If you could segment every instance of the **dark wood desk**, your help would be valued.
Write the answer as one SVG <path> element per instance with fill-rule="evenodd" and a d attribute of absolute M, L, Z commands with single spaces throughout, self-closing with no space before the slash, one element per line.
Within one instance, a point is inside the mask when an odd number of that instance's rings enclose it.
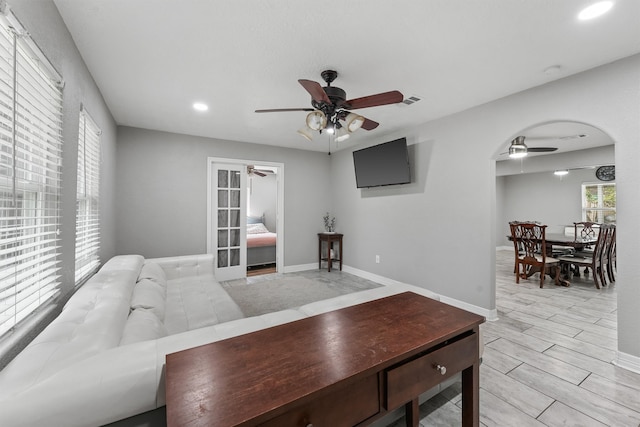
<path fill-rule="evenodd" d="M 343 234 L 337 233 L 318 233 L 318 243 L 319 269 L 321 269 L 323 260 L 327 261 L 328 267 L 328 271 L 331 271 L 333 261 L 339 261 L 339 265 L 340 271 L 342 271 L 343 255 Z M 338 243 L 338 258 L 332 257 L 331 252 L 334 242 Z M 322 247 L 322 242 L 326 242 L 326 246 L 327 246 L 325 255 L 323 258 Z"/>
<path fill-rule="evenodd" d="M 418 396 L 458 372 L 462 372 L 462 426 L 479 426 L 479 325 L 485 321 L 483 317 L 410 292 L 406 292 L 175 353 L 166 356 L 166 402 L 168 426 L 333 426 L 367 425 L 391 410 L 404 406 L 407 412 L 407 425 L 419 426 Z"/>

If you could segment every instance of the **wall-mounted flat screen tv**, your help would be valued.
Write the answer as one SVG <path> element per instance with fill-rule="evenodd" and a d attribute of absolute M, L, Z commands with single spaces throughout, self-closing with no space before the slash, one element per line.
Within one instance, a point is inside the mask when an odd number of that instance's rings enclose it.
<path fill-rule="evenodd" d="M 353 155 L 357 188 L 362 188 L 411 183 L 408 152 L 406 138 L 401 138 L 389 142 L 354 151 Z"/>

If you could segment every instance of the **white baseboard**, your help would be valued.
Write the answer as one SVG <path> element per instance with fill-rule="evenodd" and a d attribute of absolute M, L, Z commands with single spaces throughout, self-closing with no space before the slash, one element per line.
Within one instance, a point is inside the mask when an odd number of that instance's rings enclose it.
<path fill-rule="evenodd" d="M 487 309 L 470 304 L 466 303 L 466 302 L 440 295 L 440 301 L 453 306 L 485 317 L 487 321 L 494 321 L 498 320 L 497 309 Z"/>
<path fill-rule="evenodd" d="M 385 285 L 403 284 L 403 283 L 386 277 L 377 275 L 366 271 L 357 269 L 349 266 L 343 266 L 343 271 L 355 275 L 359 277 L 379 283 Z"/>
<path fill-rule="evenodd" d="M 494 321 L 498 320 L 497 309 L 490 310 L 460 301 L 446 296 L 438 295 L 441 301 L 450 305 L 484 316 L 487 321 Z M 616 360 L 612 361 L 613 364 L 627 370 L 640 374 L 640 357 L 635 356 L 620 352 L 618 352 Z M 343 271 L 365 279 L 371 280 L 384 285 L 397 284 L 404 284 L 389 278 L 347 266 L 343 266 Z M 285 273 L 317 269 L 316 263 L 285 267 Z M 497 247 L 496 250 L 512 250 L 512 247 Z"/>
<path fill-rule="evenodd" d="M 433 293 L 435 296 L 439 297 L 440 301 L 453 306 L 485 317 L 487 321 L 493 321 L 498 320 L 497 309 L 492 309 L 490 310 L 480 307 L 452 298 Z M 407 284 L 382 276 L 378 275 L 362 270 L 357 269 L 349 266 L 343 265 L 343 271 L 353 275 L 385 285 L 392 285 L 396 284 L 405 285 Z M 286 266 L 284 269 L 284 273 L 291 273 L 317 269 L 317 263 L 311 263 L 309 264 L 305 264 L 290 266 Z"/>
<path fill-rule="evenodd" d="M 615 365 L 633 372 L 640 374 L 640 357 L 630 355 L 622 352 L 617 352 L 617 358 L 612 363 Z"/>
<path fill-rule="evenodd" d="M 290 273 L 304 271 L 316 269 L 318 269 L 318 264 L 316 263 L 312 263 L 308 264 L 304 264 L 291 266 L 285 266 L 283 272 L 286 273 Z"/>
<path fill-rule="evenodd" d="M 485 317 L 489 321 L 493 321 L 498 320 L 497 311 L 496 309 L 490 310 L 461 301 L 434 293 L 433 294 L 439 297 L 440 301 L 453 306 Z M 376 275 L 366 271 L 360 270 L 347 266 L 343 266 L 343 271 L 379 283 L 386 285 L 400 284 L 404 285 L 406 284 L 383 276 Z"/>

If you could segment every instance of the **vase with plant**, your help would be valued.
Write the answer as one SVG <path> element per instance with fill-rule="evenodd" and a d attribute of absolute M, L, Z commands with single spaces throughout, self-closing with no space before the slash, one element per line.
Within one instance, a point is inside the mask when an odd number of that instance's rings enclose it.
<path fill-rule="evenodd" d="M 325 232 L 330 233 L 334 233 L 335 231 L 335 225 L 336 221 L 335 217 L 330 216 L 330 212 L 327 212 L 323 217 L 324 222 Z"/>

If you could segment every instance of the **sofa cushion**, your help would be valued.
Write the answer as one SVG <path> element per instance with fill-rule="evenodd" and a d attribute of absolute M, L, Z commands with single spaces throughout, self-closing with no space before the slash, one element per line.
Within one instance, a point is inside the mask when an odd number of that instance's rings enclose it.
<path fill-rule="evenodd" d="M 213 276 L 192 276 L 167 281 L 166 311 L 164 322 L 170 335 L 204 327 L 217 324 L 245 317 L 237 304 L 216 280 Z"/>
<path fill-rule="evenodd" d="M 120 345 L 124 345 L 137 342 L 156 339 L 167 336 L 167 331 L 161 320 L 150 310 L 142 308 L 137 308 L 132 311 L 129 316 L 125 325 Z"/>
<path fill-rule="evenodd" d="M 170 257 L 147 259 L 146 262 L 155 262 L 164 270 L 167 281 L 188 277 L 199 276 L 215 277 L 214 264 L 215 259 L 213 254 L 201 254 L 197 255 L 190 255 Z"/>
<path fill-rule="evenodd" d="M 158 263 L 151 261 L 147 260 L 143 265 L 138 278 L 139 281 L 145 279 L 153 281 L 166 288 L 167 278 L 164 270 Z"/>
<path fill-rule="evenodd" d="M 131 308 L 135 310 L 139 308 L 147 309 L 154 313 L 162 322 L 165 317 L 166 288 L 156 282 L 149 279 L 142 279 L 135 284 L 131 301 Z"/>

